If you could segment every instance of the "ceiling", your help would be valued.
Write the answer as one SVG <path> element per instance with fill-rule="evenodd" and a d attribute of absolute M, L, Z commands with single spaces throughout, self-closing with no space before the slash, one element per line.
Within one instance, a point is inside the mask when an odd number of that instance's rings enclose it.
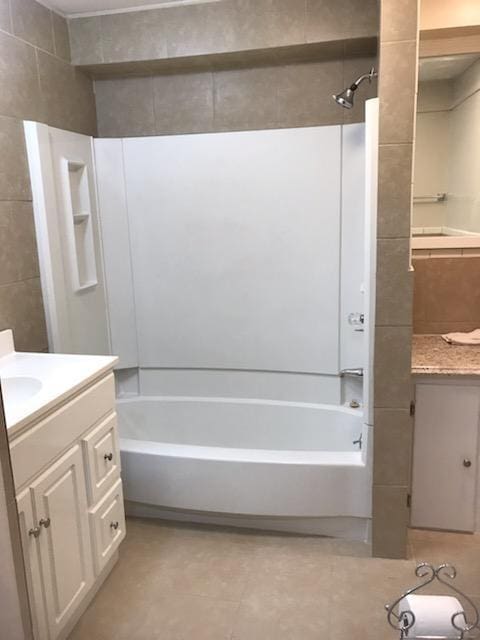
<path fill-rule="evenodd" d="M 192 3 L 214 1 L 219 0 L 40 0 L 44 4 L 66 16 L 75 16 L 85 14 L 87 15 L 114 12 L 119 12 L 135 10 L 139 8 L 152 8 L 156 6 L 161 6 L 165 4 L 174 5 L 185 3 Z"/>
<path fill-rule="evenodd" d="M 419 81 L 446 80 L 452 79 L 460 75 L 474 62 L 480 58 L 480 54 L 471 54 L 452 56 L 445 56 L 433 58 L 424 58 L 419 60 Z"/>

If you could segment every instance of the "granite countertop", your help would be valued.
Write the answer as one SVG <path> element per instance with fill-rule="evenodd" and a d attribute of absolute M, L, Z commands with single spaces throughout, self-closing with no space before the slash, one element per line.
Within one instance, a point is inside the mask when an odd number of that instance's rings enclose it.
<path fill-rule="evenodd" d="M 412 347 L 412 375 L 453 375 L 480 376 L 480 345 L 468 346 L 451 345 L 444 341 L 440 335 L 414 335 Z"/>

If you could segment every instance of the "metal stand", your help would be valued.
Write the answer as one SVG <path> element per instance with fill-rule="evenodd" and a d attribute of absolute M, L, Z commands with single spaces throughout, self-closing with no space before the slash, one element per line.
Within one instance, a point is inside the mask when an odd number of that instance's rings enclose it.
<path fill-rule="evenodd" d="M 409 632 L 415 623 L 415 617 L 412 611 L 399 611 L 399 604 L 403 598 L 419 591 L 436 580 L 446 586 L 463 600 L 466 601 L 474 613 L 474 619 L 470 623 L 463 611 L 454 614 L 451 619 L 453 633 L 457 632 L 459 640 L 465 639 L 465 634 L 475 629 L 478 630 L 479 618 L 479 613 L 476 607 L 470 599 L 462 592 L 444 578 L 452 580 L 458 575 L 454 566 L 447 564 L 442 564 L 436 568 L 428 563 L 420 563 L 415 570 L 415 575 L 419 578 L 425 579 L 420 584 L 406 591 L 390 605 L 384 605 L 387 612 L 387 619 L 390 626 L 400 632 L 400 639 L 409 638 Z"/>

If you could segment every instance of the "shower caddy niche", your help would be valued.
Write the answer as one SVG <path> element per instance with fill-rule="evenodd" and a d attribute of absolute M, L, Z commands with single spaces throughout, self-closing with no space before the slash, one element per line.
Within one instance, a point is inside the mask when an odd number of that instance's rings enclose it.
<path fill-rule="evenodd" d="M 92 222 L 88 169 L 84 163 L 70 160 L 64 158 L 62 162 L 62 183 L 66 217 L 65 221 L 69 247 L 68 251 L 73 290 L 78 292 L 96 286 L 98 282 L 97 277 L 94 241 Z"/>

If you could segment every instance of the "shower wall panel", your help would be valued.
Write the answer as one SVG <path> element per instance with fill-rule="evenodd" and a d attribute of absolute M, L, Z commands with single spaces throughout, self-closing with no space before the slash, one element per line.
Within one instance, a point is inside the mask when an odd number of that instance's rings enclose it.
<path fill-rule="evenodd" d="M 338 374 L 339 365 L 341 126 L 127 139 L 123 141 L 128 214 L 131 239 L 140 367 L 165 368 L 240 369 Z"/>

